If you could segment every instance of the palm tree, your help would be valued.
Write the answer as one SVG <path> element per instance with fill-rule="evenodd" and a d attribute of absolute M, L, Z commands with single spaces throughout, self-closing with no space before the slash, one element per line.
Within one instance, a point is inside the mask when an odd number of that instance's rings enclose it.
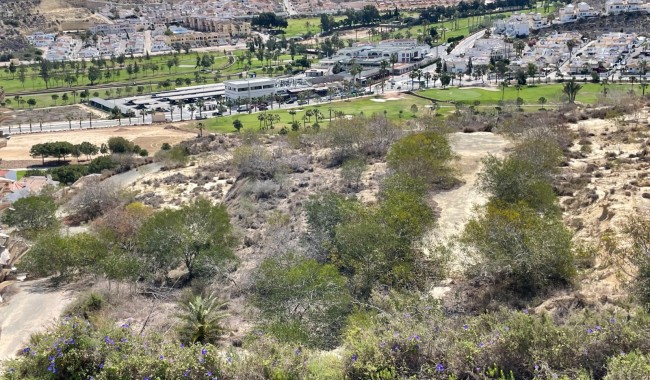
<path fill-rule="evenodd" d="M 196 104 L 198 108 L 199 113 L 199 117 L 202 117 L 202 110 L 205 105 L 205 101 L 202 99 L 198 99 L 196 103 Z"/>
<path fill-rule="evenodd" d="M 575 39 L 571 39 L 566 42 L 567 49 L 569 50 L 570 57 L 569 55 L 569 61 L 571 60 L 572 56 L 572 52 L 574 49 L 578 44 L 576 40 Z"/>
<path fill-rule="evenodd" d="M 582 85 L 581 85 L 577 83 L 576 82 L 574 78 L 571 79 L 571 80 L 565 83 L 563 87 L 562 92 L 568 96 L 568 101 L 573 104 L 575 101 L 576 96 L 578 92 L 582 89 Z"/>
<path fill-rule="evenodd" d="M 71 129 L 71 122 L 74 118 L 74 116 L 70 113 L 69 113 L 65 114 L 66 121 L 67 120 L 69 123 L 69 129 Z"/>
<path fill-rule="evenodd" d="M 509 86 L 509 84 L 507 80 L 503 80 L 500 85 L 502 88 L 502 96 L 501 100 L 503 101 L 504 100 L 505 92 L 505 88 Z"/>
<path fill-rule="evenodd" d="M 227 303 L 219 301 L 213 296 L 204 298 L 200 296 L 195 296 L 187 302 L 181 305 L 182 312 L 179 316 L 183 323 L 179 330 L 181 341 L 187 344 L 203 343 L 214 343 L 219 340 L 225 330 L 221 324 L 221 322 L 228 314 L 220 310 L 224 308 Z"/>
<path fill-rule="evenodd" d="M 388 61 L 384 60 L 382 60 L 380 64 L 380 74 L 382 79 L 381 80 L 381 85 L 382 93 L 384 92 L 384 88 L 386 79 L 387 69 L 389 64 Z"/>
<path fill-rule="evenodd" d="M 199 122 L 196 127 L 198 130 L 199 128 L 199 137 L 202 137 L 203 133 L 204 126 L 202 122 Z"/>
<path fill-rule="evenodd" d="M 257 116 L 257 118 L 260 124 L 260 130 L 262 130 L 267 129 L 262 127 L 262 122 L 264 122 L 266 128 L 266 113 L 259 113 Z M 295 111 L 294 112 L 295 114 Z"/>
<path fill-rule="evenodd" d="M 411 90 L 415 89 L 414 88 L 414 79 L 418 77 L 418 75 L 417 70 L 410 72 L 409 76 L 411 79 L 412 84 L 411 86 Z"/>
<path fill-rule="evenodd" d="M 180 116 L 182 122 L 183 120 L 183 111 L 185 103 L 183 100 L 179 100 L 178 103 L 178 107 L 180 111 Z"/>
<path fill-rule="evenodd" d="M 426 83 L 426 87 L 428 88 L 429 81 L 432 77 L 432 74 L 429 72 L 425 72 L 423 75 L 425 79 Z"/>
<path fill-rule="evenodd" d="M 194 113 L 197 109 L 197 108 L 194 104 L 190 104 L 188 107 L 189 112 L 190 110 L 191 115 L 190 119 L 191 119 L 195 118 L 193 117 Z"/>
<path fill-rule="evenodd" d="M 358 63 L 354 63 L 350 62 L 352 63 L 351 67 L 349 71 L 352 76 L 352 80 L 356 85 L 355 77 L 356 75 L 361 73 L 362 71 L 362 67 Z"/>
<path fill-rule="evenodd" d="M 292 119 L 292 123 L 296 122 L 295 121 L 295 119 L 296 111 L 292 109 L 287 112 L 291 115 Z"/>
<path fill-rule="evenodd" d="M 642 97 L 646 96 L 645 95 L 646 90 L 648 86 L 648 82 L 644 79 L 642 79 L 640 85 L 640 86 L 642 90 Z"/>

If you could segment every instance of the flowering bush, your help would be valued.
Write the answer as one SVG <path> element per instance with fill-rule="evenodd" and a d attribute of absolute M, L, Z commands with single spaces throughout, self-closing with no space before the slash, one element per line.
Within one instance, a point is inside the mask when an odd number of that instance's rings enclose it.
<path fill-rule="evenodd" d="M 98 329 L 86 320 L 74 317 L 66 317 L 52 332 L 32 336 L 29 346 L 22 349 L 22 354 L 18 359 L 10 361 L 6 364 L 7 372 L 3 375 L 5 379 L 21 379 L 25 378 L 48 379 L 97 379 L 204 379 L 221 378 L 223 361 L 216 351 L 215 346 L 205 345 L 186 346 L 175 344 L 165 343 L 156 335 L 140 335 L 127 324 L 109 329 Z"/>
<path fill-rule="evenodd" d="M 607 364 L 612 356 L 637 350 L 644 352 L 650 351 L 650 317 L 641 310 L 631 317 L 604 313 L 578 313 L 562 324 L 545 315 L 534 315 L 525 310 L 517 311 L 505 310 L 472 317 L 450 318 L 442 313 L 433 300 L 405 301 L 405 296 L 389 294 L 382 296 L 374 296 L 375 311 L 358 312 L 351 317 L 345 339 L 347 377 L 351 379 L 386 378 L 387 373 L 397 378 L 415 375 L 419 378 L 447 379 L 452 378 L 507 379 L 511 376 L 516 379 L 569 379 L 586 378 L 602 379 L 607 373 Z"/>

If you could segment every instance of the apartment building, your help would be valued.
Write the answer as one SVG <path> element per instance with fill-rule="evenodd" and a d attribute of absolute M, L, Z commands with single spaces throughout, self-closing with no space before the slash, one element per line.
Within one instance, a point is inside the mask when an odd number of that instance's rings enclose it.
<path fill-rule="evenodd" d="M 219 33 L 226 36 L 237 37 L 241 37 L 248 36 L 251 31 L 251 26 L 249 22 L 228 20 L 216 17 L 202 16 L 188 16 L 183 19 L 183 25 L 188 28 L 194 30 L 205 32 Z"/>

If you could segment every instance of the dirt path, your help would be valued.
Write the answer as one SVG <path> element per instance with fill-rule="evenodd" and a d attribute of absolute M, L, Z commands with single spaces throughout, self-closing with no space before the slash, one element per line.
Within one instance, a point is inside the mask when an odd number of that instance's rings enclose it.
<path fill-rule="evenodd" d="M 485 195 L 480 193 L 476 187 L 477 175 L 481 168 L 480 160 L 489 154 L 499 154 L 509 143 L 503 136 L 485 132 L 478 132 L 470 134 L 458 133 L 452 135 L 450 139 L 454 152 L 460 157 L 456 164 L 464 184 L 457 188 L 450 191 L 435 194 L 432 199 L 437 203 L 442 211 L 438 220 L 438 228 L 432 232 L 431 241 L 443 241 L 462 231 L 465 224 L 471 217 L 475 206 L 483 204 L 486 200 Z M 457 255 L 453 260 L 455 264 L 459 263 L 463 258 Z"/>
<path fill-rule="evenodd" d="M 125 127 L 76 130 L 58 132 L 38 133 L 12 136 L 6 147 L 0 150 L 0 157 L 4 160 L 27 160 L 32 158 L 29 154 L 32 145 L 39 143 L 58 141 L 66 141 L 76 144 L 86 141 L 99 145 L 107 142 L 110 137 L 117 136 L 121 136 L 148 150 L 151 156 L 158 151 L 163 142 L 167 142 L 173 145 L 179 142 L 194 137 L 196 133 L 183 130 L 166 128 L 163 126 L 158 125 L 154 126 Z"/>
<path fill-rule="evenodd" d="M 73 292 L 62 288 L 53 289 L 49 287 L 47 278 L 18 284 L 16 293 L 9 297 L 8 302 L 0 308 L 0 361 L 13 357 L 17 351 L 24 347 L 28 340 L 30 335 L 36 332 L 41 331 L 48 327 L 55 319 L 59 317 L 66 305 L 71 301 Z"/>

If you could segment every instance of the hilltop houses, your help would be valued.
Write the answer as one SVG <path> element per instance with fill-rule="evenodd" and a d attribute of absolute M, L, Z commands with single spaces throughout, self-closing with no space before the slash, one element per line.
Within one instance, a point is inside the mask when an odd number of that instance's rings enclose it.
<path fill-rule="evenodd" d="M 605 15 L 615 15 L 623 13 L 634 12 L 648 12 L 649 8 L 647 3 L 646 5 L 643 0 L 608 0 L 605 4 Z"/>

